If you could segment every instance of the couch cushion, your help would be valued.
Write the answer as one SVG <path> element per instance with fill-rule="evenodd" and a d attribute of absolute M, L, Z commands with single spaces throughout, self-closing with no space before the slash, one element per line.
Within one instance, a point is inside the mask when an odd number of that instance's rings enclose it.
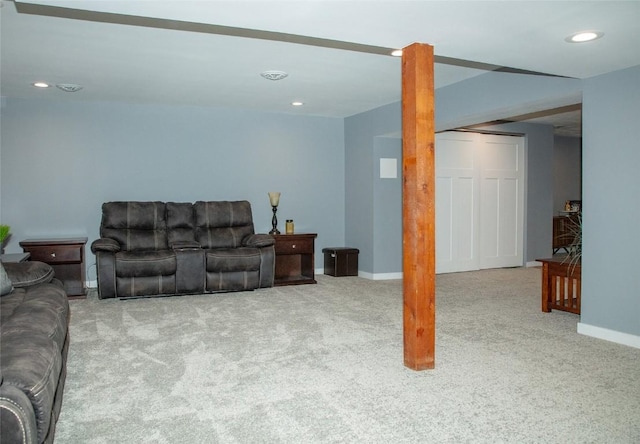
<path fill-rule="evenodd" d="M 153 251 L 130 251 L 117 253 L 115 257 L 116 265 L 116 277 L 134 277 L 172 275 L 176 273 L 176 254 L 171 250 L 165 250 Z"/>
<path fill-rule="evenodd" d="M 248 271 L 255 271 L 260 269 L 261 259 L 260 249 L 244 247 L 243 248 L 223 249 L 212 249 L 206 251 L 206 272 L 225 272 Z"/>
<path fill-rule="evenodd" d="M 20 288 L 50 282 L 54 276 L 54 270 L 50 265 L 43 262 L 35 261 L 26 261 L 28 262 L 12 263 L 4 263 L 5 268 L 14 288 Z"/>
<path fill-rule="evenodd" d="M 101 237 L 116 239 L 124 251 L 152 250 L 163 250 L 168 248 L 165 217 L 165 203 L 161 202 L 107 202 L 102 205 L 102 219 L 100 231 Z"/>
<path fill-rule="evenodd" d="M 259 287 L 259 279 L 260 271 L 254 271 L 218 272 L 206 272 L 206 291 L 211 292 L 235 291 L 252 290 Z"/>
<path fill-rule="evenodd" d="M 203 248 L 236 248 L 242 246 L 243 239 L 254 233 L 254 228 L 250 203 L 246 201 L 199 201 L 194 204 L 194 210 L 196 230 L 196 241 L 200 243 Z"/>
<path fill-rule="evenodd" d="M 45 336 L 53 340 L 62 349 L 67 334 L 69 315 L 69 307 L 68 298 L 62 286 L 58 281 L 24 288 L 17 288 L 9 295 L 1 299 L 0 306 L 0 331 L 3 335 L 11 333 L 34 334 Z"/>
<path fill-rule="evenodd" d="M 178 242 L 195 242 L 194 231 L 195 231 L 194 220 L 194 212 L 192 203 L 173 202 L 166 202 L 166 213 L 167 235 L 169 244 L 171 245 Z"/>
<path fill-rule="evenodd" d="M 116 277 L 118 292 L 117 297 L 135 297 L 157 295 L 169 295 L 176 294 L 176 275 L 168 276 L 152 276 L 130 277 Z"/>

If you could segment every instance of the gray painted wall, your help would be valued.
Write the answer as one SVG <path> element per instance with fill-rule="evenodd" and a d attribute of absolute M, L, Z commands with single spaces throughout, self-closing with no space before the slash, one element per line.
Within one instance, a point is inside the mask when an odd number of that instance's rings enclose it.
<path fill-rule="evenodd" d="M 564 210 L 564 205 L 567 200 L 580 200 L 582 197 L 582 142 L 581 138 L 556 136 L 554 140 L 554 153 L 553 157 L 554 175 L 554 214 Z"/>
<path fill-rule="evenodd" d="M 580 103 L 582 85 L 580 79 L 571 79 L 507 73 L 491 72 L 436 90 L 436 131 L 440 132 L 451 129 L 509 118 L 533 112 L 546 110 L 558 107 Z"/>
<path fill-rule="evenodd" d="M 375 252 L 374 231 L 387 226 L 398 226 L 398 213 L 380 211 L 380 205 L 395 204 L 379 201 L 374 206 L 374 179 L 379 169 L 379 158 L 374 147 L 378 136 L 398 136 L 401 128 L 401 110 L 399 102 L 378 108 L 374 110 L 345 118 L 345 241 L 347 246 L 359 249 L 359 270 L 370 274 L 374 274 L 374 262 L 378 263 L 375 269 L 382 269 L 380 264 L 387 263 L 387 259 L 376 257 Z M 380 150 L 385 151 L 381 143 Z"/>
<path fill-rule="evenodd" d="M 374 209 L 373 218 L 374 263 L 373 270 L 374 274 L 401 273 L 403 269 L 402 228 L 402 139 L 398 137 L 380 137 L 374 139 L 373 153 L 374 157 L 373 200 Z M 397 159 L 396 178 L 380 178 L 380 159 Z"/>
<path fill-rule="evenodd" d="M 372 188 L 373 174 L 372 123 L 366 113 L 345 119 L 345 241 L 347 246 L 359 249 L 359 269 L 369 273 L 373 273 L 373 193 Z"/>
<path fill-rule="evenodd" d="M 553 217 L 553 127 L 549 125 L 517 124 L 509 124 L 514 131 L 520 128 L 527 141 L 526 168 L 527 172 L 526 177 L 525 228 L 525 262 L 531 262 L 541 258 L 546 258 L 552 256 Z"/>
<path fill-rule="evenodd" d="M 344 244 L 345 196 L 344 173 L 344 120 L 336 119 L 199 107 L 175 107 L 106 103 L 58 102 L 42 100 L 20 100 L 8 98 L 2 110 L 1 221 L 11 225 L 13 234 L 6 252 L 21 252 L 18 242 L 24 238 L 58 236 L 87 236 L 90 242 L 98 237 L 102 203 L 111 200 L 152 200 L 175 201 L 216 200 L 250 200 L 257 232 L 268 232 L 271 227 L 271 212 L 267 191 L 280 191 L 282 195 L 278 215 L 280 231 L 284 231 L 284 219 L 294 219 L 296 232 L 317 232 L 316 251 L 316 268 L 322 267 L 322 247 Z M 87 279 L 95 280 L 95 268 L 88 271 Z M 88 266 L 94 262 L 94 257 L 87 248 Z"/>
<path fill-rule="evenodd" d="M 639 268 L 640 237 L 637 233 L 640 219 L 640 206 L 638 196 L 640 188 L 640 152 L 638 138 L 638 117 L 640 113 L 640 66 L 584 80 L 583 123 L 583 237 L 582 282 L 582 302 L 581 323 L 633 335 L 640 336 L 640 275 Z"/>

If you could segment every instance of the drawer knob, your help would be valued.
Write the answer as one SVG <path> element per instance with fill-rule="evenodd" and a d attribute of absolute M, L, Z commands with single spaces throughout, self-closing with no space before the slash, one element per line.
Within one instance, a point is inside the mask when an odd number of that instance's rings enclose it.
<path fill-rule="evenodd" d="M 296 248 L 296 245 L 294 244 L 293 243 L 292 248 Z"/>
<path fill-rule="evenodd" d="M 56 257 L 56 254 L 55 253 L 51 253 L 51 257 L 54 258 Z"/>

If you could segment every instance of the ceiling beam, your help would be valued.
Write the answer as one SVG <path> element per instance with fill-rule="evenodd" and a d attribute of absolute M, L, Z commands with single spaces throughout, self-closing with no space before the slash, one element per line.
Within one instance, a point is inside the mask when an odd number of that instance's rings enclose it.
<path fill-rule="evenodd" d="M 16 1 L 16 10 L 21 13 L 86 21 L 190 32 L 274 41 L 333 49 L 352 51 L 376 55 L 391 56 L 392 51 L 399 48 L 393 48 L 293 34 L 196 22 L 106 12 L 83 9 L 62 7 L 24 1 Z M 482 70 L 545 76 L 564 77 L 553 74 L 527 70 L 444 56 L 434 55 L 434 63 Z"/>

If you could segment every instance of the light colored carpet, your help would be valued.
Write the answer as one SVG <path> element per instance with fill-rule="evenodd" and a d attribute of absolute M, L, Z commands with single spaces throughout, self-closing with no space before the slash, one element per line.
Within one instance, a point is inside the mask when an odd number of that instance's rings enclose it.
<path fill-rule="evenodd" d="M 372 281 L 354 277 L 317 276 L 318 284 L 276 288 L 244 293 L 130 300 L 97 300 L 93 292 L 87 300 L 72 301 L 71 338 L 67 384 L 55 444 L 84 443 L 640 443 L 640 350 L 576 334 L 577 315 L 553 311 L 550 315 L 540 312 L 540 268 L 494 270 L 443 275 L 437 277 L 437 345 L 435 370 L 416 372 L 403 366 L 402 333 L 402 281 Z"/>

